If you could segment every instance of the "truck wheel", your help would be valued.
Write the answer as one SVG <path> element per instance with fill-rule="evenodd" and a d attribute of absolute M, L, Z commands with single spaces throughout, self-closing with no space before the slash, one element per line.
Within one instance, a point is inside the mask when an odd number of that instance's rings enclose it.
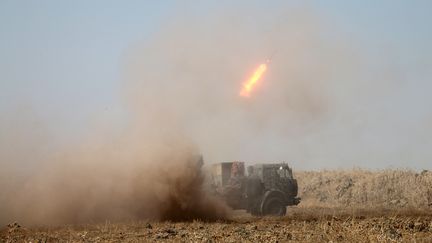
<path fill-rule="evenodd" d="M 262 213 L 263 215 L 276 216 L 284 216 L 286 213 L 286 206 L 283 202 L 281 198 L 277 197 L 271 197 L 265 200 L 263 207 L 263 211 Z"/>

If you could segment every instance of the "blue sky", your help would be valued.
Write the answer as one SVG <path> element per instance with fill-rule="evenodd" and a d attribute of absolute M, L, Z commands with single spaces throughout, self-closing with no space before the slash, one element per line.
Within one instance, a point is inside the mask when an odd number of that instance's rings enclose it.
<path fill-rule="evenodd" d="M 48 117 L 47 125 L 55 136 L 62 137 L 65 132 L 72 134 L 66 140 L 89 129 L 88 122 L 94 118 L 94 114 L 101 114 L 115 123 L 121 123 L 125 114 L 119 93 L 121 87 L 126 52 L 135 45 L 145 43 L 165 28 L 166 24 L 174 22 L 191 12 L 204 16 L 211 13 L 216 8 L 228 8 L 242 6 L 246 9 L 251 8 L 262 8 L 263 18 L 267 18 L 280 7 L 305 7 L 339 31 L 329 32 L 328 38 L 336 38 L 334 33 L 341 33 L 361 44 L 364 51 L 372 56 L 370 60 L 369 75 L 391 66 L 396 67 L 400 74 L 394 74 L 396 79 L 411 79 L 405 83 L 402 100 L 416 100 L 414 105 L 408 102 L 406 106 L 393 112 L 401 115 L 395 119 L 402 121 L 408 117 L 415 119 L 430 119 L 432 100 L 429 96 L 431 86 L 432 52 L 432 28 L 431 1 L 312 1 L 305 4 L 301 1 L 294 1 L 287 4 L 283 1 L 261 1 L 257 2 L 245 1 L 219 1 L 202 3 L 175 1 L 15 1 L 1 0 L 0 8 L 0 112 L 7 114 L 24 107 L 41 119 Z M 251 22 L 261 22 L 261 16 L 248 16 Z M 424 149 L 424 159 L 430 160 L 429 153 Z M 411 166 L 400 162 L 397 166 Z M 418 166 L 424 166 L 426 162 L 419 162 Z M 392 110 L 392 103 L 385 105 Z"/>
<path fill-rule="evenodd" d="M 170 11 L 170 6 L 166 4 L 143 4 L 138 1 L 119 4 L 106 1 L 82 2 L 34 1 L 1 1 L 0 6 L 0 50 L 1 86 L 0 105 L 2 109 L 17 105 L 25 106 L 29 105 L 39 113 L 50 113 L 45 115 L 57 114 L 61 125 L 67 124 L 72 127 L 80 126 L 91 113 L 117 104 L 118 94 L 116 90 L 120 79 L 122 56 L 127 48 L 131 45 L 146 38 L 158 28 L 162 17 Z M 70 121 L 72 117 L 77 121 Z"/>

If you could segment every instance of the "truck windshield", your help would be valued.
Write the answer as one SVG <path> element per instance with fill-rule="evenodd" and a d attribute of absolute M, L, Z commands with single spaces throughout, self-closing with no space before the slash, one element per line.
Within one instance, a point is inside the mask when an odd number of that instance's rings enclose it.
<path fill-rule="evenodd" d="M 291 179 L 291 177 L 292 177 L 289 169 L 285 167 L 283 167 L 281 166 L 278 170 L 277 172 L 281 178 L 286 178 Z"/>

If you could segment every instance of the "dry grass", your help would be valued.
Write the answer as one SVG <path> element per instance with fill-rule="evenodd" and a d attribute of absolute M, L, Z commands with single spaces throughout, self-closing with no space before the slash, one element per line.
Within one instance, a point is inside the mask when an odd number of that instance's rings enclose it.
<path fill-rule="evenodd" d="M 299 172 L 295 173 L 299 184 L 299 193 L 302 198 L 302 206 L 341 207 L 370 208 L 382 207 L 389 208 L 416 208 L 429 209 L 432 205 L 432 172 L 426 171 L 419 173 L 409 170 L 392 170 L 370 171 L 359 169 L 351 170 L 322 171 L 316 172 Z"/>

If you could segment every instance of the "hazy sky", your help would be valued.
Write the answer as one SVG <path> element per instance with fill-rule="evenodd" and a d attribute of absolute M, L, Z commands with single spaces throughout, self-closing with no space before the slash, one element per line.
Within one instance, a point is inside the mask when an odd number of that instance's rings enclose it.
<path fill-rule="evenodd" d="M 243 9 L 238 18 L 247 20 L 246 27 L 251 28 L 272 19 L 273 12 L 281 8 L 306 9 L 307 15 L 313 15 L 314 21 L 325 22 L 327 32 L 320 33 L 320 37 L 328 40 L 344 38 L 345 49 L 358 51 L 363 55 L 362 76 L 345 81 L 354 83 L 363 78 L 377 82 L 378 89 L 365 88 L 360 93 L 364 100 L 354 98 L 343 98 L 345 94 L 352 97 L 353 90 L 345 91 L 343 86 L 332 91 L 345 108 L 341 110 L 341 118 L 328 121 L 323 129 L 315 129 L 305 137 L 288 143 L 291 149 L 279 148 L 287 141 L 285 136 L 267 135 L 253 137 L 263 143 L 253 143 L 239 150 L 268 150 L 269 152 L 245 159 L 271 160 L 276 159 L 291 161 L 299 168 L 370 167 L 406 167 L 432 169 L 432 96 L 432 28 L 431 1 L 311 1 L 306 4 L 302 1 L 258 1 L 216 1 L 196 4 L 201 1 L 24 1 L 1 0 L 0 5 L 0 108 L 3 122 L 12 122 L 17 111 L 25 112 L 27 121 L 19 121 L 32 127 L 33 121 L 42 123 L 47 129 L 54 144 L 61 144 L 73 142 L 91 129 L 95 120 L 103 119 L 119 127 L 125 124 L 127 113 L 119 91 L 122 85 L 127 54 L 135 46 L 144 45 L 170 25 L 192 13 L 196 16 L 205 16 L 213 14 L 214 9 Z M 224 159 L 223 154 L 219 157 L 210 155 L 211 159 Z M 2 126 L 3 132 L 14 126 Z M 246 60 L 258 64 L 261 60 Z M 357 82 L 353 89 L 363 86 Z M 276 50 L 281 47 L 267 47 Z M 279 59 L 287 54 L 281 53 Z M 202 148 L 205 154 L 208 148 Z"/>

